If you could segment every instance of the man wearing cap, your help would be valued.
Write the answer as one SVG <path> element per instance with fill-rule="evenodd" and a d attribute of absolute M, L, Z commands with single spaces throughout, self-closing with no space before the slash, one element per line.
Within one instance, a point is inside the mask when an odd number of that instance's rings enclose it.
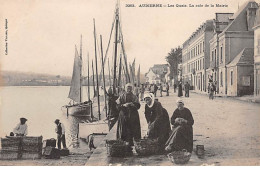
<path fill-rule="evenodd" d="M 61 149 L 61 143 L 62 141 L 63 148 L 66 149 L 66 145 L 65 134 L 65 128 L 63 124 L 59 122 L 61 121 L 58 119 L 56 119 L 55 122 L 56 126 L 57 125 L 55 129 L 55 131 L 57 134 L 57 141 L 58 149 Z"/>
<path fill-rule="evenodd" d="M 171 124 L 173 125 L 172 132 L 168 140 L 165 145 L 167 145 L 166 146 L 165 150 L 169 152 L 172 151 L 180 151 L 184 149 L 186 149 L 188 152 L 192 152 L 193 148 L 193 130 L 192 125 L 194 124 L 194 120 L 190 111 L 188 108 L 184 107 L 184 102 L 181 100 L 177 100 L 177 108 L 173 113 L 173 114 L 171 118 Z"/>
<path fill-rule="evenodd" d="M 27 119 L 22 117 L 21 119 L 20 117 L 20 123 L 14 128 L 13 133 L 17 136 L 26 136 L 28 133 L 28 127 L 26 123 Z"/>
<path fill-rule="evenodd" d="M 116 102 L 118 106 L 120 112 L 119 113 L 117 131 L 117 139 L 120 139 L 126 142 L 129 146 L 129 152 L 133 152 L 131 146 L 133 146 L 133 139 L 140 139 L 141 137 L 141 132 L 140 121 L 138 111 L 139 107 L 140 109 L 140 104 L 138 99 L 137 96 L 132 93 L 133 88 L 132 84 L 128 83 L 125 87 L 126 92 L 120 95 Z"/>

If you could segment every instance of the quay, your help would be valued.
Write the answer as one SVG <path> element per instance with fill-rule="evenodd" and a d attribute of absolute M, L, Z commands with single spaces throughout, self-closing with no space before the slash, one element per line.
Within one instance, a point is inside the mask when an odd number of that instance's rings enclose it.
<path fill-rule="evenodd" d="M 182 98 L 185 104 L 184 106 L 190 109 L 192 113 L 195 122 L 193 126 L 193 151 L 190 161 L 184 165 L 189 166 L 212 165 L 220 166 L 225 165 L 260 165 L 260 135 L 259 130 L 260 126 L 259 122 L 260 118 L 259 112 L 260 108 L 260 104 L 248 102 L 243 102 L 231 98 L 217 97 L 213 100 L 209 100 L 207 95 L 204 95 L 191 92 L 189 98 L 183 96 Z M 88 166 L 165 166 L 177 165 L 171 162 L 166 155 L 138 156 L 136 152 L 131 156 L 123 158 L 117 157 L 109 157 L 107 154 L 107 150 L 105 144 L 105 140 L 111 140 L 116 139 L 116 133 L 117 123 L 102 142 L 97 147 L 88 160 L 85 165 Z M 171 119 L 173 111 L 177 108 L 175 102 L 178 98 L 176 93 L 170 92 L 170 96 L 164 96 L 167 94 L 163 93 L 163 97 L 158 97 L 159 93 L 157 91 L 157 97 L 159 101 L 168 112 Z M 140 120 L 141 124 L 142 136 L 146 134 L 148 126 L 147 126 L 144 114 L 144 103 L 141 103 L 141 107 L 139 111 Z M 204 157 L 200 158 L 196 155 L 195 150 L 196 145 L 204 145 L 205 149 L 205 153 Z"/>

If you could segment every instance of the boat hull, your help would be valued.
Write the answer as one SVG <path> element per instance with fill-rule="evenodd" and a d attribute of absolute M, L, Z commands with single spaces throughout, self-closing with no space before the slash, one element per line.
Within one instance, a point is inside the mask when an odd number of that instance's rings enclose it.
<path fill-rule="evenodd" d="M 79 131 L 78 129 L 79 133 L 78 134 L 79 138 L 86 138 L 90 135 L 94 133 L 105 134 L 107 134 L 109 132 L 108 128 L 108 124 L 106 122 L 102 121 L 96 121 L 98 122 L 86 123 L 79 123 Z"/>
<path fill-rule="evenodd" d="M 75 105 L 69 105 L 65 106 L 67 115 L 78 116 L 87 116 L 91 117 L 92 105 L 92 103 L 90 102 L 86 103 L 83 103 Z"/>

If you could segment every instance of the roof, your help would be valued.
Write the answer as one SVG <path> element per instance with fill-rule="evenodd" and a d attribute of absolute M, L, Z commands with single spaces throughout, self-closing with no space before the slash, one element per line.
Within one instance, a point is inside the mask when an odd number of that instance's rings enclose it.
<path fill-rule="evenodd" d="M 155 68 L 160 68 L 160 67 L 164 68 L 170 66 L 167 64 L 156 64 L 152 67 Z"/>
<path fill-rule="evenodd" d="M 189 38 L 183 43 L 183 45 L 184 47 L 186 43 L 187 43 L 192 39 L 196 37 L 198 36 L 196 35 L 200 35 L 200 33 L 207 31 L 213 31 L 214 29 L 213 20 L 205 20 L 207 21 L 203 23 L 200 25 L 201 26 L 197 28 L 195 32 L 193 32 Z"/>
<path fill-rule="evenodd" d="M 230 20 L 233 20 L 223 31 L 221 34 L 224 34 L 225 32 L 232 31 L 248 31 L 247 25 L 247 21 L 246 14 L 248 8 L 258 8 L 258 6 L 256 2 L 252 0 L 250 0 L 242 5 L 236 13 L 231 17 L 230 16 Z"/>
<path fill-rule="evenodd" d="M 254 48 L 245 48 L 230 62 L 227 66 L 227 67 L 231 67 L 241 65 L 253 65 L 254 63 Z"/>

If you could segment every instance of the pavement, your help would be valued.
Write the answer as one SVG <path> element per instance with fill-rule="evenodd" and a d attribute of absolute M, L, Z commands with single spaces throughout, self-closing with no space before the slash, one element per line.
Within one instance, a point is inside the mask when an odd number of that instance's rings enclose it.
<path fill-rule="evenodd" d="M 182 97 L 186 107 L 190 109 L 192 113 L 195 122 L 193 126 L 193 132 L 194 150 L 190 160 L 185 166 L 205 166 L 209 165 L 218 166 L 235 166 L 260 165 L 260 113 L 260 104 L 234 99 L 233 98 L 217 97 L 213 100 L 209 100 L 207 95 L 198 94 L 191 92 L 189 98 Z M 115 126 L 92 154 L 85 165 L 90 166 L 161 166 L 168 166 L 177 165 L 170 161 L 166 155 L 153 155 L 144 157 L 140 156 L 134 151 L 133 156 L 125 157 L 108 157 L 105 145 L 105 140 L 109 140 L 116 139 L 116 123 Z M 165 92 L 162 97 L 157 97 L 171 117 L 176 107 L 175 101 L 178 99 L 177 94 L 170 91 L 170 96 L 165 96 Z M 146 134 L 148 126 L 147 126 L 144 114 L 144 103 L 141 103 L 141 107 L 139 111 L 142 133 L 142 137 Z M 199 158 L 195 152 L 196 145 L 204 145 L 205 151 L 204 156 Z"/>

